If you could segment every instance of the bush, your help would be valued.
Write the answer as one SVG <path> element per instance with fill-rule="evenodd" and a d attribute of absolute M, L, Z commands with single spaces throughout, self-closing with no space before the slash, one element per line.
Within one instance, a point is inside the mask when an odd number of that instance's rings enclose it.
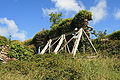
<path fill-rule="evenodd" d="M 78 12 L 74 17 L 71 24 L 73 26 L 76 28 L 84 27 L 85 26 L 84 21 L 86 18 L 88 21 L 92 20 L 92 13 L 86 10 L 82 10 Z"/>
<path fill-rule="evenodd" d="M 18 44 L 23 45 L 23 43 L 21 41 L 17 40 L 13 40 L 12 39 L 11 44 Z"/>
<path fill-rule="evenodd" d="M 97 39 L 93 41 L 95 48 L 96 46 L 97 51 L 99 51 L 103 53 L 106 53 L 102 55 L 106 55 L 111 56 L 116 55 L 120 55 L 120 40 L 108 40 L 102 41 L 98 39 Z"/>
<path fill-rule="evenodd" d="M 120 40 L 120 30 L 115 32 L 114 32 L 108 35 L 107 37 L 111 40 Z"/>
<path fill-rule="evenodd" d="M 36 53 L 36 48 L 34 44 L 26 46 L 28 47 L 28 48 L 33 50 L 34 52 L 32 53 Z"/>
<path fill-rule="evenodd" d="M 7 78 L 10 80 L 14 78 L 19 80 L 20 79 L 22 80 L 24 76 L 24 80 L 65 80 L 101 80 L 119 80 L 120 78 L 120 71 L 119 73 L 120 67 L 120 61 L 118 59 L 108 58 L 101 58 L 93 59 L 79 58 L 77 57 L 73 58 L 72 55 L 65 53 L 63 54 L 56 54 L 58 55 L 53 54 L 35 55 L 29 58 L 28 60 L 24 61 L 13 61 L 6 64 L 0 64 L 0 79 Z M 11 75 L 13 74 L 15 74 L 16 75 Z M 8 77 L 9 75 L 10 75 L 10 77 Z M 79 54 L 78 56 L 80 56 Z M 8 75 L 6 74 L 10 74 Z"/>
<path fill-rule="evenodd" d="M 61 21 L 58 25 L 54 25 L 52 28 L 52 29 L 49 30 L 49 35 L 48 33 L 49 37 L 49 38 L 53 38 L 61 36 L 63 34 L 68 33 L 74 30 L 75 27 L 72 26 L 71 28 L 71 23 L 73 18 L 67 18 L 69 19 L 65 19 Z"/>
<path fill-rule="evenodd" d="M 33 37 L 33 43 L 36 47 L 37 48 L 40 46 L 43 48 L 46 43 L 49 39 L 49 35 L 47 34 L 49 34 L 49 30 L 43 30 L 39 32 Z"/>
<path fill-rule="evenodd" d="M 44 30 L 39 32 L 35 35 L 33 39 L 33 43 L 36 47 L 37 49 L 40 45 L 42 49 L 43 47 L 47 42 L 48 40 L 54 38 L 59 37 L 63 34 L 73 32 L 76 27 L 79 28 L 81 27 L 79 26 L 84 26 L 84 21 L 83 23 L 84 19 L 88 19 L 89 21 L 92 20 L 92 13 L 86 10 L 82 10 L 80 11 L 72 18 L 65 19 L 63 20 L 58 24 L 52 26 L 52 29 L 48 30 Z"/>
<path fill-rule="evenodd" d="M 21 43 L 16 42 L 18 43 L 14 42 L 12 44 L 11 42 L 10 49 L 10 50 L 7 55 L 9 56 L 7 57 L 19 59 L 20 60 L 25 59 L 29 56 L 32 56 L 34 53 L 35 52 L 31 49 L 23 45 L 21 45 Z"/>
<path fill-rule="evenodd" d="M 26 40 L 22 43 L 27 46 L 29 45 L 32 45 L 33 44 L 32 40 L 33 42 L 33 39 L 29 39 L 27 40 Z"/>
<path fill-rule="evenodd" d="M 7 45 L 9 42 L 7 38 L 3 36 L 0 36 L 0 46 Z"/>

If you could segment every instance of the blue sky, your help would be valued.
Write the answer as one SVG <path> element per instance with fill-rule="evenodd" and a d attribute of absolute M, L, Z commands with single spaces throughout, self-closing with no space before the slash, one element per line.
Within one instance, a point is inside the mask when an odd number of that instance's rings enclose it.
<path fill-rule="evenodd" d="M 8 37 L 10 32 L 12 35 L 12 39 L 15 39 L 23 41 L 23 40 L 31 38 L 38 32 L 42 29 L 49 29 L 51 24 L 49 21 L 49 17 L 48 14 L 52 12 L 62 12 L 63 14 L 63 18 L 69 18 L 74 16 L 79 10 L 86 9 L 92 12 L 93 12 L 93 21 L 91 21 L 89 25 L 93 27 L 94 27 L 95 30 L 102 31 L 106 29 L 107 29 L 108 34 L 114 31 L 119 30 L 120 30 L 120 4 L 119 6 L 120 0 L 0 0 L 0 35 L 2 35 Z"/>

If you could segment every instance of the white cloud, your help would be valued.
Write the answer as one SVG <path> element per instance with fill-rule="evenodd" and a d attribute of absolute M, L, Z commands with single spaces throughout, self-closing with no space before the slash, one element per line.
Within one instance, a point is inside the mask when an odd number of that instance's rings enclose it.
<path fill-rule="evenodd" d="M 120 9 L 118 9 L 115 13 L 114 15 L 116 19 L 120 19 Z"/>
<path fill-rule="evenodd" d="M 58 12 L 58 10 L 54 8 L 49 9 L 47 8 L 42 8 L 43 13 L 46 15 L 48 15 L 53 12 Z"/>
<path fill-rule="evenodd" d="M 90 8 L 90 11 L 93 13 L 94 23 L 96 23 L 103 19 L 107 14 L 107 10 L 106 7 L 107 9 L 107 4 L 106 0 L 100 0 L 96 6 Z"/>
<path fill-rule="evenodd" d="M 46 8 L 45 10 L 43 7 L 42 11 L 43 9 L 44 14 L 50 14 L 48 13 L 52 12 L 64 11 L 69 12 L 69 11 L 78 12 L 80 10 L 84 9 L 85 8 L 82 2 L 81 1 L 77 2 L 76 0 L 50 0 L 55 3 L 55 7 L 51 9 Z"/>
<path fill-rule="evenodd" d="M 0 35 L 7 36 L 9 36 L 10 32 L 12 36 L 12 38 L 21 40 L 21 41 L 25 40 L 26 36 L 25 33 L 27 33 L 23 31 L 21 32 L 18 28 L 18 27 L 14 21 L 13 20 L 9 20 L 6 18 L 0 18 L 0 25 L 1 23 L 0 28 Z"/>
<path fill-rule="evenodd" d="M 81 6 L 78 4 L 76 0 L 50 0 L 53 1 L 55 3 L 55 7 L 61 10 L 72 11 L 78 12 L 79 10 L 83 9 L 83 5 Z"/>
<path fill-rule="evenodd" d="M 42 9 L 44 14 L 47 15 L 51 13 L 51 12 L 55 12 L 64 11 L 67 12 L 63 14 L 72 15 L 70 13 L 74 12 L 75 13 L 76 13 L 80 10 L 85 9 L 85 7 L 83 3 L 81 2 L 83 1 L 71 0 L 51 0 L 54 4 L 55 2 L 55 4 L 54 8 L 48 8 L 50 9 L 47 8 L 43 9 L 45 8 Z M 107 1 L 106 0 L 95 0 L 95 4 L 97 1 L 99 2 L 94 6 L 90 7 L 90 10 L 93 14 L 93 20 L 94 24 L 100 21 L 105 18 L 105 17 L 107 14 Z"/>

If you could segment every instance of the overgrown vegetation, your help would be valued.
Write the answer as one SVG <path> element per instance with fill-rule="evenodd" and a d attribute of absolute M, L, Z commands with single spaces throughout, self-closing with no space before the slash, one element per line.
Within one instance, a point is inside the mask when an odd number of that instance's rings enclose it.
<path fill-rule="evenodd" d="M 25 61 L 13 61 L 6 64 L 0 64 L 0 79 L 3 80 L 38 80 L 119 80 L 120 78 L 120 62 L 118 59 L 110 58 L 102 58 L 98 57 L 93 59 L 88 59 L 84 56 L 83 58 L 82 55 L 78 54 L 74 59 L 72 56 L 72 55 L 66 53 L 58 54 L 57 55 L 50 53 L 52 54 L 36 55 L 32 56 L 34 57 L 29 57 L 29 59 Z"/>
<path fill-rule="evenodd" d="M 0 46 L 7 45 L 9 41 L 8 40 L 6 37 L 0 35 Z"/>
<path fill-rule="evenodd" d="M 18 41 L 19 42 L 13 42 L 15 41 L 11 42 L 10 47 L 9 45 L 10 49 L 10 50 L 8 54 L 7 53 L 8 57 L 13 58 L 20 59 L 18 60 L 26 59 L 26 57 L 29 57 L 33 55 L 34 53 L 34 51 L 28 47 L 23 45 L 23 44 Z"/>
<path fill-rule="evenodd" d="M 100 50 L 100 52 L 104 54 L 102 55 L 106 55 L 110 57 L 111 56 L 118 55 L 120 58 L 119 54 L 120 56 L 120 40 L 113 40 L 115 41 L 111 40 L 106 40 L 108 41 L 104 40 L 106 41 L 96 40 L 98 39 L 94 40 L 94 45 L 99 52 Z"/>
<path fill-rule="evenodd" d="M 36 47 L 41 46 L 44 46 L 46 44 L 46 40 L 50 40 L 49 39 L 61 36 L 63 34 L 68 33 L 74 31 L 75 28 L 79 28 L 78 29 L 86 24 L 84 24 L 84 19 L 87 19 L 88 21 L 92 20 L 92 13 L 86 10 L 82 10 L 80 11 L 72 18 L 64 19 L 60 22 L 57 24 L 52 25 L 50 30 L 44 30 L 39 32 L 34 36 L 33 41 L 33 45 L 34 43 Z M 57 15 L 55 15 L 55 18 L 57 16 L 57 19 L 60 19 L 58 18 L 62 15 L 61 14 Z M 54 23 L 56 22 L 53 22 L 53 20 L 54 18 L 52 13 L 52 22 Z M 43 45 L 41 45 L 40 41 L 41 42 L 42 42 Z"/>
<path fill-rule="evenodd" d="M 18 41 L 12 41 L 11 44 L 11 50 L 9 54 L 7 54 L 11 57 L 14 57 L 18 59 L 19 60 L 13 61 L 11 61 L 6 64 L 0 63 L 0 80 L 119 80 L 120 78 L 120 60 L 119 62 L 120 56 L 119 56 L 120 51 L 119 46 L 120 48 L 120 41 L 118 40 L 109 40 L 101 41 L 98 37 L 98 39 L 93 40 L 95 46 L 98 52 L 98 54 L 82 53 L 77 53 L 77 54 L 74 58 L 71 54 L 65 53 L 61 53 L 55 54 L 53 53 L 41 55 L 35 54 L 37 55 L 33 55 L 34 51 L 24 45 L 27 45 L 28 45 L 30 40 L 24 42 L 24 44 L 22 42 Z M 95 56 L 94 58 L 90 58 L 91 56 Z"/>
<path fill-rule="evenodd" d="M 118 31 L 116 31 L 107 36 L 110 40 L 120 40 L 120 30 Z"/>
<path fill-rule="evenodd" d="M 92 20 L 92 13 L 88 11 L 84 10 L 83 10 L 78 13 L 72 18 L 65 19 L 61 19 L 62 14 L 56 15 L 58 14 L 53 14 L 49 15 L 52 16 L 51 21 L 53 24 L 50 30 L 43 30 L 39 32 L 35 35 L 33 39 L 25 40 L 27 41 L 22 42 L 18 40 L 14 40 L 12 41 L 8 39 L 3 36 L 0 36 L 0 50 L 2 49 L 1 46 L 8 46 L 9 50 L 7 56 L 11 58 L 15 58 L 18 59 L 14 61 L 10 61 L 5 64 L 1 62 L 0 63 L 0 80 L 120 80 L 120 53 L 120 31 L 113 32 L 112 34 L 108 35 L 106 35 L 106 31 L 102 32 L 103 31 L 94 32 L 93 30 L 93 33 L 97 38 L 93 40 L 94 45 L 97 50 L 98 54 L 90 53 L 93 51 L 88 50 L 88 52 L 86 53 L 78 52 L 76 56 L 74 58 L 72 55 L 65 52 L 64 51 L 57 54 L 52 53 L 48 54 L 40 55 L 36 54 L 37 48 L 40 46 L 42 48 L 44 47 L 46 43 L 50 38 L 54 38 L 60 36 L 61 34 L 68 33 L 72 31 L 77 27 L 78 28 L 84 26 L 84 19 Z M 55 15 L 57 18 L 53 17 Z"/>

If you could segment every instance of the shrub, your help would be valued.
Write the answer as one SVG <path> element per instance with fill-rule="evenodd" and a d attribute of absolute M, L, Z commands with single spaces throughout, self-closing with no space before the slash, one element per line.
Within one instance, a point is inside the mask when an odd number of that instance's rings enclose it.
<path fill-rule="evenodd" d="M 27 46 L 28 48 L 33 50 L 34 52 L 32 53 L 36 53 L 36 48 L 34 44 L 29 45 Z"/>
<path fill-rule="evenodd" d="M 13 40 L 12 39 L 11 44 L 18 44 L 23 45 L 23 43 L 21 41 L 17 40 Z"/>
<path fill-rule="evenodd" d="M 34 54 L 34 51 L 31 49 L 25 46 L 20 44 L 21 43 L 11 43 L 10 48 L 10 50 L 7 55 L 9 56 L 7 57 L 13 58 L 20 59 L 18 60 L 26 59 L 27 56 L 32 56 L 30 55 Z"/>
<path fill-rule="evenodd" d="M 9 42 L 7 38 L 3 36 L 0 36 L 0 46 L 7 45 Z"/>
<path fill-rule="evenodd" d="M 65 80 L 63 79 L 68 80 L 119 80 L 120 78 L 120 71 L 119 73 L 120 67 L 120 63 L 119 59 L 107 58 L 88 59 L 84 58 L 78 58 L 77 56 L 74 58 L 69 54 L 65 53 L 63 54 L 59 53 L 61 54 L 49 54 L 39 55 L 35 55 L 29 58 L 28 60 L 24 61 L 13 61 L 6 64 L 0 64 L 0 79 L 4 79 L 6 78 L 10 80 L 14 78 L 14 79 L 18 79 L 18 80 L 24 77 L 24 80 Z M 7 74 L 14 74 L 16 75 L 12 75 L 9 78 Z M 79 56 L 81 56 L 82 55 L 77 55 Z"/>
<path fill-rule="evenodd" d="M 49 35 L 47 34 L 49 34 L 49 30 L 43 30 L 39 32 L 33 37 L 33 43 L 36 47 L 37 49 L 39 46 L 43 47 L 49 39 Z"/>
<path fill-rule="evenodd" d="M 63 20 L 58 24 L 52 26 L 52 29 L 48 30 L 44 30 L 39 32 L 35 35 L 33 39 L 33 43 L 36 47 L 37 49 L 39 45 L 40 46 L 41 46 L 42 49 L 43 47 L 47 42 L 49 39 L 55 38 L 61 36 L 62 34 L 69 33 L 73 31 L 75 31 L 73 30 L 77 27 L 78 29 L 80 26 L 84 26 L 84 21 L 83 23 L 84 19 L 88 19 L 88 21 L 92 20 L 92 13 L 86 10 L 82 10 L 80 11 L 72 18 L 65 19 Z"/>
<path fill-rule="evenodd" d="M 97 39 L 93 41 L 95 48 L 96 46 L 97 51 L 99 51 L 103 53 L 106 53 L 102 55 L 106 55 L 111 56 L 116 55 L 120 55 L 120 40 L 112 40 L 102 41 L 98 39 Z"/>
<path fill-rule="evenodd" d="M 92 13 L 86 10 L 82 10 L 78 12 L 74 17 L 71 24 L 73 28 L 73 26 L 76 28 L 84 27 L 85 26 L 84 21 L 86 18 L 88 21 L 92 20 Z"/>
<path fill-rule="evenodd" d="M 30 39 L 26 40 L 22 43 L 27 46 L 33 44 L 32 40 L 33 42 L 33 39 Z"/>
<path fill-rule="evenodd" d="M 115 32 L 114 32 L 108 35 L 107 37 L 111 40 L 120 40 L 120 30 Z"/>

